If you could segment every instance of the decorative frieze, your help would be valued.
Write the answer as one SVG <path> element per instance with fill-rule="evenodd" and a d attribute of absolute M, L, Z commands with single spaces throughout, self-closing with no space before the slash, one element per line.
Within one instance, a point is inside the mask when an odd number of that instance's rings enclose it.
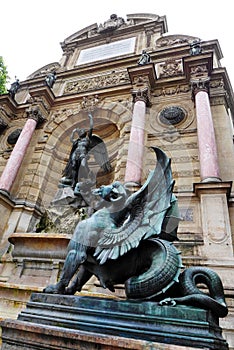
<path fill-rule="evenodd" d="M 163 87 L 159 89 L 156 89 L 152 95 L 152 96 L 156 97 L 167 96 L 176 95 L 182 93 L 187 93 L 191 91 L 190 87 L 188 84 L 185 84 L 181 85 L 176 85 L 168 87 Z"/>
<path fill-rule="evenodd" d="M 126 71 L 122 71 L 120 72 L 111 72 L 105 75 L 101 75 L 84 79 L 81 79 L 70 82 L 67 83 L 64 90 L 64 95 L 69 94 L 89 91 L 106 88 L 113 86 L 127 84 L 131 83 L 127 72 Z"/>

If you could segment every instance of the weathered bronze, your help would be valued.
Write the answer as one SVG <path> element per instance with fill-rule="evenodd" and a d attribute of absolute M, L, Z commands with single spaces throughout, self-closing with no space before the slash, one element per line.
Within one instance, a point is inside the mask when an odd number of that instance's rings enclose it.
<path fill-rule="evenodd" d="M 15 95 L 18 91 L 20 87 L 19 79 L 16 78 L 15 82 L 13 82 L 8 90 L 9 95 L 12 97 L 13 100 L 15 97 Z"/>
<path fill-rule="evenodd" d="M 177 239 L 177 229 L 180 218 L 176 198 L 172 191 L 174 185 L 169 158 L 159 148 L 153 148 L 157 156 L 157 162 L 155 170 L 150 173 L 147 180 L 140 190 L 130 196 L 124 186 L 119 181 L 107 186 L 103 186 L 93 191 L 94 195 L 99 195 L 101 199 L 100 203 L 103 207 L 89 218 L 78 223 L 68 247 L 68 252 L 59 282 L 44 289 L 44 293 L 72 294 L 80 290 L 93 274 L 97 276 L 102 286 L 114 292 L 116 284 L 125 283 L 126 296 L 131 299 L 151 299 L 159 301 L 163 304 L 171 304 L 182 303 L 202 306 L 210 309 L 220 317 L 226 316 L 227 308 L 224 300 L 223 287 L 219 276 L 214 272 L 206 268 L 188 269 L 181 274 L 182 265 L 180 253 L 172 243 Z M 211 296 L 206 295 L 197 289 L 196 284 L 201 282 L 206 284 L 210 292 Z M 74 276 L 73 282 L 69 284 Z"/>
<path fill-rule="evenodd" d="M 144 50 L 143 49 L 140 59 L 138 61 L 138 65 L 141 65 L 139 66 L 144 65 L 150 63 L 150 59 L 151 61 L 150 57 L 149 53 L 148 53 Z"/>
<path fill-rule="evenodd" d="M 101 138 L 96 135 L 93 135 L 93 118 L 91 113 L 88 114 L 90 122 L 89 130 L 83 129 L 75 128 L 72 133 L 70 139 L 72 143 L 72 147 L 67 165 L 63 172 L 63 177 L 60 182 L 65 185 L 69 184 L 78 194 L 80 186 L 80 183 L 82 183 L 91 177 L 90 170 L 88 164 L 88 160 L 91 153 L 94 155 L 96 161 L 102 168 L 105 172 L 109 172 L 111 170 L 111 166 L 108 157 L 107 150 L 105 144 Z M 75 138 L 75 134 L 79 135 Z"/>
<path fill-rule="evenodd" d="M 56 73 L 55 71 L 49 73 L 48 74 L 45 79 L 46 85 L 47 85 L 52 89 L 57 78 Z"/>

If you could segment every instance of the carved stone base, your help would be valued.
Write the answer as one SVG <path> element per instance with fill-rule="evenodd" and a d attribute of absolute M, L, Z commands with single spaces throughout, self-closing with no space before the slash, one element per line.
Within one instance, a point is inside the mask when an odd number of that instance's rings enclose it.
<path fill-rule="evenodd" d="M 124 300 L 116 300 L 96 297 L 51 295 L 39 293 L 33 293 L 26 309 L 20 313 L 17 320 L 6 320 L 2 322 L 2 350 L 25 349 L 29 350 L 62 349 L 72 349 L 76 348 L 89 349 L 106 349 L 110 350 L 125 349 L 197 349 L 201 348 L 227 350 L 228 346 L 226 342 L 222 337 L 222 332 L 217 320 L 210 311 L 186 306 L 160 306 L 154 302 L 143 302 Z"/>

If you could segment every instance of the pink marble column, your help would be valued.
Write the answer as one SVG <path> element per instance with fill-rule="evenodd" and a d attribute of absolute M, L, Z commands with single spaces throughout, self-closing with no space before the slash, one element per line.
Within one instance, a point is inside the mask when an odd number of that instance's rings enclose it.
<path fill-rule="evenodd" d="M 125 182 L 134 182 L 140 185 L 141 181 L 143 161 L 144 144 L 145 130 L 145 123 L 146 105 L 145 101 L 141 100 L 137 100 L 134 105 L 133 113 L 131 130 L 130 135 L 130 140 L 129 144 L 127 161 L 126 166 L 125 178 Z"/>
<path fill-rule="evenodd" d="M 199 151 L 200 165 L 200 174 L 202 182 L 214 182 L 221 181 L 219 171 L 216 143 L 213 122 L 211 111 L 210 107 L 209 96 L 206 90 L 197 88 L 194 92 L 196 108 L 197 122 L 197 130 Z"/>
<path fill-rule="evenodd" d="M 5 191 L 10 192 L 12 186 L 16 178 L 18 172 L 21 165 L 31 139 L 34 131 L 37 125 L 37 119 L 34 114 L 34 118 L 30 118 L 26 122 L 22 131 L 12 151 L 11 155 L 1 176 L 0 181 L 0 189 Z"/>

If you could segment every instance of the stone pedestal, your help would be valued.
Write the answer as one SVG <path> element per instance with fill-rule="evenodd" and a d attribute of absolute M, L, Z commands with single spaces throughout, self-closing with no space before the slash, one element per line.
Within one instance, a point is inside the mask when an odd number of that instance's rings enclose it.
<path fill-rule="evenodd" d="M 106 349 L 110 350 L 125 349 L 197 349 L 201 348 L 227 350 L 228 346 L 222 336 L 218 321 L 210 311 L 186 306 L 160 306 L 155 302 L 133 301 L 81 296 L 68 296 L 33 293 L 26 309 L 20 313 L 17 320 L 6 320 L 2 322 L 2 350 L 15 349 L 19 350 L 52 349 L 73 349 L 77 348 L 94 349 Z"/>
<path fill-rule="evenodd" d="M 198 183 L 194 184 L 194 192 L 200 198 L 201 211 L 202 227 L 204 244 L 201 248 L 202 255 L 208 259 L 214 260 L 233 259 L 233 249 L 231 229 L 229 214 L 228 209 L 227 197 L 230 193 L 232 185 L 232 182 L 221 182 L 219 183 Z"/>

